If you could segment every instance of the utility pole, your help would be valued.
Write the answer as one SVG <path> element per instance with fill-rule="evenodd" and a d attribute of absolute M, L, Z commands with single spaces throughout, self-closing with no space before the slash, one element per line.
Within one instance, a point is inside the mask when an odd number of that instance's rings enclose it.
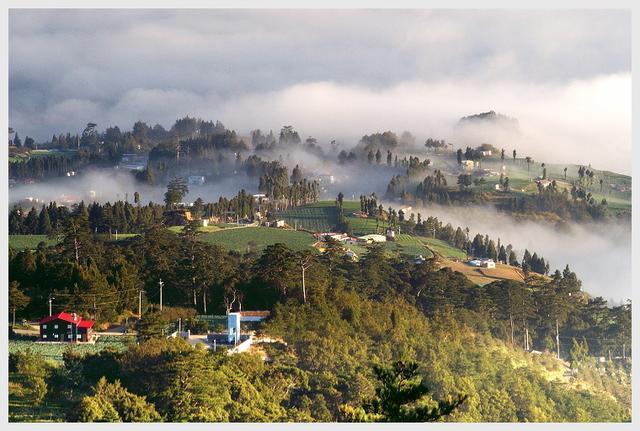
<path fill-rule="evenodd" d="M 160 278 L 159 282 L 160 292 L 160 311 L 162 311 L 163 307 L 163 284 L 164 284 L 161 278 Z"/>
<path fill-rule="evenodd" d="M 48 300 L 49 308 L 49 316 L 53 315 L 52 314 L 52 301 L 56 298 L 54 298 L 51 296 L 50 295 Z"/>
<path fill-rule="evenodd" d="M 560 359 L 560 346 L 559 331 L 559 327 L 558 320 L 556 317 L 556 336 L 557 354 L 557 358 Z"/>
<path fill-rule="evenodd" d="M 622 354 L 623 360 L 626 359 L 625 350 L 625 343 L 623 343 L 622 348 Z"/>

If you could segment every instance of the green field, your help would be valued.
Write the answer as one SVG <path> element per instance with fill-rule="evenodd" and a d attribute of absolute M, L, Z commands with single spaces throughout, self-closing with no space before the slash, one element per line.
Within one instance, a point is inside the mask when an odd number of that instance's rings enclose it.
<path fill-rule="evenodd" d="M 197 228 L 198 232 L 206 233 L 215 232 L 229 227 L 229 225 L 221 224 L 217 224 L 215 225 L 210 225 L 205 227 L 203 226 Z M 166 229 L 174 233 L 181 233 L 185 226 L 171 226 Z M 237 228 L 237 225 L 233 225 L 233 227 Z"/>
<path fill-rule="evenodd" d="M 40 242 L 44 242 L 48 246 L 57 244 L 57 240 L 50 239 L 45 235 L 9 235 L 9 247 L 17 250 L 32 249 L 36 249 Z"/>
<path fill-rule="evenodd" d="M 312 246 L 315 241 L 314 237 L 307 232 L 263 227 L 248 227 L 244 228 L 220 230 L 216 232 L 206 233 L 199 236 L 200 240 L 207 243 L 219 245 L 227 249 L 242 253 L 246 252 L 252 242 L 256 251 L 260 252 L 269 245 L 277 243 L 282 243 L 294 250 L 302 250 Z"/>
<path fill-rule="evenodd" d="M 94 344 L 86 343 L 81 343 L 73 345 L 69 343 L 55 343 L 37 342 L 25 340 L 9 340 L 9 353 L 15 353 L 30 349 L 35 353 L 42 355 L 46 359 L 56 363 L 62 362 L 63 353 L 70 347 L 82 354 L 92 353 L 96 353 L 109 347 L 119 350 L 124 350 L 128 344 L 134 341 L 134 337 L 130 336 L 100 336 Z"/>
<path fill-rule="evenodd" d="M 452 246 L 444 241 L 438 239 L 422 237 L 416 237 L 421 241 L 437 253 L 447 258 L 453 258 L 462 260 L 466 259 L 466 254 L 464 251 Z"/>
<path fill-rule="evenodd" d="M 287 222 L 286 223 L 293 227 L 297 227 L 315 232 L 329 232 L 334 229 L 338 222 L 338 212 L 334 201 L 324 201 L 300 206 L 284 211 L 278 215 Z"/>
<path fill-rule="evenodd" d="M 421 255 L 425 258 L 429 258 L 433 257 L 433 253 L 427 248 L 423 244 L 418 237 L 405 234 L 398 234 L 395 241 L 389 241 L 385 244 L 388 250 L 397 252 L 404 255 L 415 256 Z"/>
<path fill-rule="evenodd" d="M 399 234 L 394 242 L 385 242 L 385 247 L 390 254 L 398 253 L 410 256 L 421 255 L 426 258 L 434 257 L 431 249 L 447 258 L 466 259 L 466 253 L 440 240 L 404 234 Z M 298 220 L 298 226 L 303 225 L 301 221 L 306 221 L 305 228 L 315 231 L 329 231 L 337 222 L 337 212 L 334 201 L 323 201 L 292 209 L 285 212 L 282 216 L 290 225 L 293 220 Z M 361 218 L 352 214 L 360 211 L 360 203 L 356 201 L 344 201 L 343 206 L 345 215 L 351 224 L 354 236 L 360 236 L 375 233 L 383 233 L 384 224 L 380 224 L 376 230 L 376 218 Z M 367 252 L 366 247 L 359 245 L 346 245 L 346 247 L 361 256 Z"/>

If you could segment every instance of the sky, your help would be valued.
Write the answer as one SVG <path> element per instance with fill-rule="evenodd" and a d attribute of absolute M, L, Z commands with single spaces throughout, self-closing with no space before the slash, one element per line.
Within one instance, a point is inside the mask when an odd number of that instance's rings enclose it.
<path fill-rule="evenodd" d="M 9 123 L 20 135 L 48 141 L 53 133 L 81 131 L 86 122 L 97 122 L 99 130 L 114 124 L 128 130 L 137 119 L 169 128 L 177 118 L 187 115 L 217 120 L 245 135 L 254 128 L 277 130 L 284 125 L 293 125 L 303 137 L 311 135 L 326 143 L 333 138 L 352 146 L 362 135 L 385 130 L 410 131 L 422 141 L 428 137 L 447 139 L 457 145 L 479 144 L 487 141 L 541 161 L 582 163 L 629 174 L 631 170 L 631 24 L 628 10 L 294 10 L 13 10 L 9 18 Z M 521 127 L 517 136 L 489 133 L 478 137 L 460 136 L 454 126 L 461 116 L 492 110 L 517 118 Z"/>

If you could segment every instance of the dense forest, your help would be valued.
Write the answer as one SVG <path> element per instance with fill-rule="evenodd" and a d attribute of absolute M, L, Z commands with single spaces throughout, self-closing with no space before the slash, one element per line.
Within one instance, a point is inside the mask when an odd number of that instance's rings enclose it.
<path fill-rule="evenodd" d="M 83 408 L 68 408 L 69 420 L 126 420 L 213 421 L 363 420 L 380 383 L 375 367 L 392 367 L 393 361 L 413 361 L 430 392 L 421 402 L 433 408 L 436 400 L 459 395 L 466 399 L 447 419 L 459 421 L 616 421 L 629 419 L 630 398 L 622 361 L 598 366 L 592 356 L 621 356 L 623 347 L 631 351 L 630 303 L 611 308 L 601 299 L 579 295 L 580 281 L 572 271 L 556 272 L 549 281 L 529 277 L 526 282 L 499 281 L 480 287 L 448 269 L 439 270 L 429 261 L 420 265 L 402 258 L 390 258 L 374 245 L 359 263 L 345 258 L 335 244 L 322 254 L 294 252 L 281 244 L 270 245 L 261 255 L 230 253 L 217 246 L 199 243 L 195 231 L 186 227 L 179 240 L 163 228 L 153 227 L 140 236 L 117 242 L 96 241 L 84 222 L 76 242 L 68 233 L 60 245 L 10 253 L 11 304 L 26 315 L 45 314 L 49 295 L 55 296 L 56 309 L 72 309 L 101 321 L 114 321 L 136 307 L 139 291 L 144 291 L 144 313 L 138 325 L 145 340 L 121 353 L 110 351 L 80 357 L 69 351 L 62 367 L 49 368 L 34 354 L 17 354 L 10 360 L 14 371 L 44 394 L 62 394 L 71 406 L 82 404 Z M 261 331 L 287 343 L 264 345 L 268 362 L 247 354 L 230 356 L 192 348 L 180 340 L 165 339 L 161 333 L 163 315 L 152 311 L 160 277 L 165 282 L 164 305 L 194 308 L 199 314 L 228 312 L 231 297 L 240 299 L 242 309 L 268 309 L 275 313 Z M 576 381 L 587 379 L 592 390 L 546 380 L 543 368 L 557 354 L 572 362 Z M 615 394 L 611 399 L 592 388 L 604 388 Z M 305 265 L 305 290 L 301 289 L 301 266 Z M 514 356 L 531 366 L 514 367 Z M 526 350 L 554 352 L 537 357 Z"/>

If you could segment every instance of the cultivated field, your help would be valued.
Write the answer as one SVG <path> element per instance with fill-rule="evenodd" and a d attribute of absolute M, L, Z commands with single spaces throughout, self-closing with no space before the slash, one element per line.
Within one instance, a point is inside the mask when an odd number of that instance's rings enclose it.
<path fill-rule="evenodd" d="M 117 350 L 124 350 L 128 344 L 134 342 L 135 337 L 131 336 L 99 336 L 95 343 L 81 343 L 75 344 L 65 343 L 37 342 L 25 340 L 9 340 L 9 353 L 16 353 L 22 351 L 30 350 L 41 355 L 46 359 L 56 363 L 62 362 L 63 354 L 67 349 L 72 348 L 81 354 L 96 353 L 107 348 L 113 348 Z"/>
<path fill-rule="evenodd" d="M 50 239 L 45 235 L 9 235 L 9 247 L 17 250 L 32 249 L 36 249 L 40 242 L 44 242 L 48 246 L 57 244 L 57 240 Z"/>
<path fill-rule="evenodd" d="M 236 229 L 226 229 L 200 235 L 199 239 L 204 242 L 219 245 L 227 249 L 243 253 L 252 248 L 256 251 L 260 252 L 269 245 L 277 243 L 282 243 L 294 250 L 302 250 L 311 247 L 315 240 L 313 236 L 307 232 L 263 227 L 247 227 Z"/>
<path fill-rule="evenodd" d="M 338 212 L 333 201 L 322 201 L 289 209 L 279 214 L 279 217 L 285 220 L 287 224 L 315 232 L 329 232 L 335 227 L 338 222 Z"/>
<path fill-rule="evenodd" d="M 474 283 L 480 285 L 484 285 L 494 281 L 504 279 L 513 280 L 521 282 L 524 281 L 524 276 L 521 270 L 518 268 L 502 264 L 496 264 L 496 268 L 483 268 L 473 267 L 465 263 L 442 258 L 438 258 L 438 264 L 443 267 L 448 267 L 455 271 L 462 273 L 470 280 Z"/>

